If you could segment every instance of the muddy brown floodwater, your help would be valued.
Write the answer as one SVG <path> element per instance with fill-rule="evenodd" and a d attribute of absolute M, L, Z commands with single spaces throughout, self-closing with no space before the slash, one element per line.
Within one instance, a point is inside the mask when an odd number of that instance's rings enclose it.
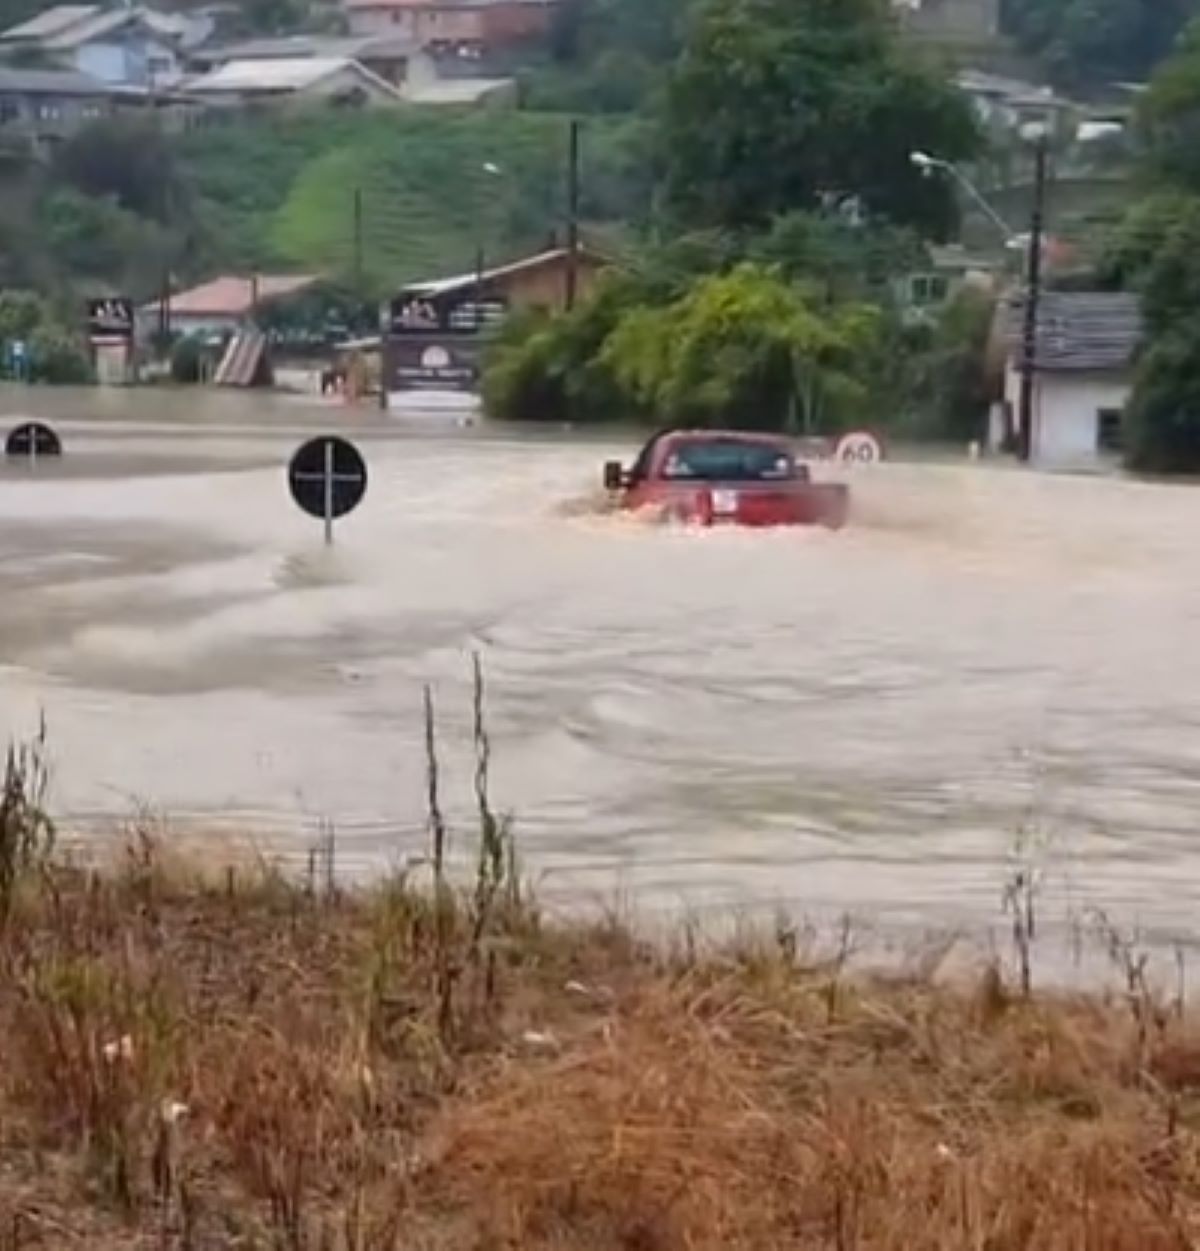
<path fill-rule="evenodd" d="M 460 819 L 470 810 L 469 653 L 479 649 L 487 666 L 496 802 L 517 812 L 525 858 L 552 898 L 629 896 L 643 907 L 786 906 L 818 914 L 845 909 L 896 926 L 991 925 L 1015 843 L 1022 837 L 1046 871 L 1045 889 L 1078 909 L 1095 902 L 1160 939 L 1191 928 L 1200 891 L 1200 583 L 1196 561 L 1200 489 L 1037 475 L 978 465 L 895 463 L 853 477 L 855 520 L 846 532 L 698 533 L 637 525 L 593 510 L 601 460 L 630 444 L 455 428 L 443 418 L 390 419 L 289 398 L 0 391 L 0 426 L 28 413 L 54 419 L 69 449 L 61 466 L 0 467 L 0 733 L 24 737 L 46 713 L 58 810 L 82 830 L 101 829 L 144 804 L 208 838 L 248 834 L 266 851 L 305 854 L 323 817 L 335 821 L 342 870 L 371 872 L 417 853 L 423 842 L 422 684 L 432 682 L 441 708 L 448 791 Z M 282 465 L 303 436 L 329 428 L 352 432 L 370 461 L 371 487 L 362 509 L 339 525 L 334 549 L 288 499 Z"/>

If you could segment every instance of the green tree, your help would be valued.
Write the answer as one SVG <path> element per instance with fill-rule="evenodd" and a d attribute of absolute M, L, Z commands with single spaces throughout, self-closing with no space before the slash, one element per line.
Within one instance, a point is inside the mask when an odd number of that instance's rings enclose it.
<path fill-rule="evenodd" d="M 1176 52 L 1159 70 L 1139 106 L 1138 117 L 1150 164 L 1151 175 L 1159 181 L 1200 194 L 1200 21 L 1188 28 Z"/>
<path fill-rule="evenodd" d="M 1179 32 L 1198 10 L 1196 0 L 1006 0 L 1003 12 L 1003 28 L 1015 38 L 1021 49 L 1038 57 L 1051 77 L 1062 84 L 1075 87 L 1121 80 L 1143 80 L 1170 51 Z"/>
<path fill-rule="evenodd" d="M 852 362 L 869 348 L 875 325 L 874 310 L 858 305 L 823 306 L 806 298 L 801 290 L 770 269 L 746 263 L 725 274 L 701 279 L 683 298 L 663 308 L 640 308 L 625 317 L 607 340 L 601 357 L 617 381 L 644 409 L 672 422 L 757 429 L 830 429 L 854 412 L 867 396 Z"/>
<path fill-rule="evenodd" d="M 46 317 L 46 308 L 42 299 L 33 292 L 14 290 L 0 291 L 0 343 L 10 340 L 27 339 Z"/>
<path fill-rule="evenodd" d="M 965 100 L 940 77 L 915 62 L 897 41 L 885 0 L 699 0 L 681 56 L 671 76 L 662 122 L 667 202 L 687 225 L 734 229 L 762 229 L 778 214 L 853 201 L 859 209 L 938 236 L 947 233 L 956 216 L 954 191 L 944 180 L 924 179 L 911 163 L 911 151 L 920 148 L 951 160 L 966 160 L 978 149 L 979 134 Z"/>
<path fill-rule="evenodd" d="M 54 171 L 61 182 L 88 196 L 109 197 L 122 209 L 159 222 L 167 222 L 182 200 L 174 149 L 154 122 L 141 118 L 98 121 L 85 128 L 58 148 L 54 160 Z"/>
<path fill-rule="evenodd" d="M 613 332 L 647 296 L 647 288 L 640 279 L 618 274 L 608 276 L 589 300 L 585 300 L 570 313 L 556 318 L 543 313 L 520 314 L 508 320 L 484 357 L 483 398 L 486 411 L 498 419 L 554 422 L 592 422 L 634 419 L 642 415 L 638 402 L 620 388 L 602 351 Z"/>
<path fill-rule="evenodd" d="M 1139 364 L 1133 393 L 1127 409 L 1125 427 L 1126 461 L 1133 469 L 1164 474 L 1192 474 L 1200 472 L 1200 321 L 1195 317 L 1152 339 Z"/>
<path fill-rule="evenodd" d="M 1132 467 L 1161 473 L 1193 473 L 1200 469 L 1200 197 L 1177 202 L 1171 219 L 1157 223 L 1161 234 L 1140 274 L 1147 346 L 1138 365 L 1134 389 L 1127 413 L 1126 457 Z"/>
<path fill-rule="evenodd" d="M 988 411 L 993 392 L 989 371 L 988 354 L 995 313 L 995 297 L 988 291 L 966 287 L 940 313 L 923 345 L 908 344 L 911 375 L 911 404 L 915 410 L 906 432 L 916 437 L 959 442 L 982 438 L 986 432 Z"/>
<path fill-rule="evenodd" d="M 32 380 L 61 385 L 86 383 L 92 379 L 91 359 L 86 344 L 79 335 L 54 322 L 43 322 L 33 333 L 29 346 Z"/>
<path fill-rule="evenodd" d="M 678 53 L 690 0 L 564 0 L 556 6 L 550 41 L 551 63 L 525 75 L 525 104 L 533 108 L 590 113 L 632 112 L 642 108 L 658 89 L 667 66 Z"/>

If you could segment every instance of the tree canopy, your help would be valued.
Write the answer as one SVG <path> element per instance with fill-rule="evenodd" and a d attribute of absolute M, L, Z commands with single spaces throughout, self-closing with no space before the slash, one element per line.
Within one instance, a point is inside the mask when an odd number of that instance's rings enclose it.
<path fill-rule="evenodd" d="M 971 157 L 980 140 L 966 101 L 938 76 L 912 60 L 896 38 L 884 0 L 700 0 L 693 10 L 683 50 L 669 78 L 662 123 L 667 203 L 680 219 L 694 227 L 759 228 L 781 212 L 849 202 L 868 214 L 918 226 L 934 236 L 945 235 L 956 217 L 953 190 L 940 180 L 924 179 L 910 161 L 912 149 L 924 149 L 954 161 Z"/>
<path fill-rule="evenodd" d="M 1200 9 L 1197 0 L 1005 0 L 1003 25 L 1025 52 L 1036 55 L 1053 79 L 1065 85 L 1080 86 L 1125 80 L 1143 81 L 1170 51 L 1179 32 Z"/>
<path fill-rule="evenodd" d="M 1127 412 L 1126 456 L 1133 467 L 1158 472 L 1200 472 L 1200 145 L 1200 26 L 1193 25 L 1182 39 L 1175 55 L 1159 70 L 1139 110 L 1145 142 L 1149 180 L 1144 197 L 1130 210 L 1108 249 L 1105 265 L 1110 282 L 1141 291 L 1146 345 L 1137 367 L 1134 390 Z"/>

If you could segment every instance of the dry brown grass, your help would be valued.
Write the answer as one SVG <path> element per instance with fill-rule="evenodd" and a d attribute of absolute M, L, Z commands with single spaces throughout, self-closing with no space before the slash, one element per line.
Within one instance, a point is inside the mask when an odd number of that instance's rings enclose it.
<path fill-rule="evenodd" d="M 1185 1015 L 1157 1012 L 1147 1038 L 1126 1003 L 1089 997 L 1010 999 L 992 974 L 969 990 L 848 980 L 831 998 L 828 973 L 803 968 L 790 951 L 674 961 L 609 927 L 543 925 L 526 909 L 490 930 L 491 961 L 471 954 L 472 916 L 459 896 L 440 923 L 432 900 L 403 882 L 352 895 L 316 893 L 269 875 L 214 886 L 163 873 L 141 856 L 136 867 L 102 875 L 46 867 L 22 884 L 0 951 L 0 1248 L 247 1247 L 379 1251 L 388 1248 L 813 1248 L 1155 1251 L 1195 1246 L 1200 1205 L 1200 1038 Z M 439 928 L 449 929 L 455 982 L 448 1032 L 441 1030 Z"/>
<path fill-rule="evenodd" d="M 1013 995 L 994 968 L 959 988 L 848 977 L 839 962 L 807 965 L 788 935 L 703 956 L 642 945 L 617 924 L 547 924 L 517 889 L 503 823 L 490 816 L 481 736 L 481 879 L 469 890 L 397 879 L 354 894 L 338 890 L 332 841 L 304 881 L 262 870 L 202 876 L 170 863 L 147 834 L 133 840 L 128 857 L 103 874 L 54 863 L 47 838 L 18 836 L 15 823 L 38 819 L 38 801 L 9 778 L 7 844 L 13 848 L 0 933 L 0 1251 L 46 1248 L 279 1248 L 288 1251 L 674 1251 L 800 1248 L 816 1251 L 1182 1251 L 1200 1243 L 1200 1033 L 1181 1005 L 1158 1005 L 1132 961 L 1122 997 Z"/>

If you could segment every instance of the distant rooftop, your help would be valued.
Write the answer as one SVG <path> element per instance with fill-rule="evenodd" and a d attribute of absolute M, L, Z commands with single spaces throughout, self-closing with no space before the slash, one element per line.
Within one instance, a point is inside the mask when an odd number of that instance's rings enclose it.
<path fill-rule="evenodd" d="M 198 95 L 233 93 L 278 94 L 304 90 L 337 73 L 350 70 L 365 81 L 399 98 L 399 94 L 393 86 L 354 60 L 346 57 L 299 57 L 261 60 L 235 60 L 185 84 L 185 91 Z"/>
<path fill-rule="evenodd" d="M 40 41 L 61 33 L 67 29 L 93 17 L 101 11 L 99 4 L 83 5 L 58 5 L 45 10 L 27 21 L 0 33 L 0 41 Z"/>
<path fill-rule="evenodd" d="M 12 68 L 0 66 L 0 94 L 37 95 L 84 98 L 91 97 L 116 96 L 122 93 L 108 84 L 84 74 L 74 71 Z"/>
<path fill-rule="evenodd" d="M 200 317 L 244 317 L 252 311 L 256 293 L 259 305 L 300 293 L 318 284 L 321 280 L 318 275 L 261 275 L 256 279 L 237 276 L 223 276 L 171 296 L 170 307 L 173 315 Z M 159 313 L 159 301 L 155 301 L 141 308 L 144 314 Z"/>
<path fill-rule="evenodd" d="M 1045 292 L 1039 304 L 1037 347 L 1038 368 L 1047 372 L 1112 371 L 1129 369 L 1142 336 L 1143 324 L 1139 296 L 1129 293 L 1091 292 Z M 1024 300 L 1018 297 L 1008 303 L 1005 330 L 1010 353 L 1019 350 L 1023 335 Z"/>
<path fill-rule="evenodd" d="M 210 33 L 213 25 L 212 18 L 163 13 L 134 6 L 109 7 L 99 4 L 54 6 L 28 21 L 0 33 L 0 43 L 35 44 L 53 50 L 69 49 L 100 38 L 131 23 L 140 23 L 164 40 L 188 46 L 199 42 Z"/>
<path fill-rule="evenodd" d="M 254 39 L 199 49 L 195 55 L 197 61 L 211 63 L 245 60 L 288 60 L 322 58 L 358 59 L 373 54 L 380 57 L 401 56 L 418 51 L 420 46 L 412 39 L 401 37 L 376 36 L 346 37 L 299 34 L 279 37 Z"/>
<path fill-rule="evenodd" d="M 478 273 L 474 271 L 419 283 L 409 284 L 404 288 L 405 293 L 420 296 L 435 297 L 471 289 L 481 284 L 564 262 L 568 256 L 568 248 L 553 248 L 502 265 L 486 269 Z M 601 265 L 605 263 L 604 258 L 594 251 L 582 247 L 577 255 L 584 264 Z"/>

